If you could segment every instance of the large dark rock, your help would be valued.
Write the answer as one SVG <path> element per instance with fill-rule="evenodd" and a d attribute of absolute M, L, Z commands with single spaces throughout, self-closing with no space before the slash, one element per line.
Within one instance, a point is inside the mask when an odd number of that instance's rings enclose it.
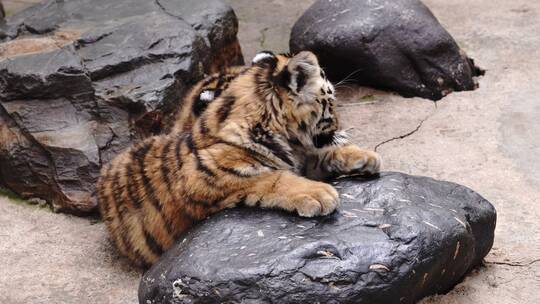
<path fill-rule="evenodd" d="M 397 173 L 384 173 L 377 179 L 345 179 L 334 183 L 341 195 L 342 204 L 338 211 L 327 217 L 308 219 L 277 211 L 241 208 L 228 210 L 209 219 L 189 232 L 144 275 L 139 288 L 139 300 L 140 304 L 157 303 L 338 303 L 372 304 L 412 303 L 427 295 L 448 291 L 473 267 L 479 264 L 493 244 L 496 214 L 492 205 L 479 195 L 466 187 L 425 177 L 415 177 Z"/>
<path fill-rule="evenodd" d="M 452 91 L 473 90 L 476 86 L 473 77 L 482 73 L 459 47 L 449 33 L 444 29 L 426 6 L 418 0 L 372 0 L 368 1 L 350 0 L 318 0 L 309 8 L 293 27 L 290 42 L 291 51 L 310 50 L 318 54 L 331 79 L 335 81 L 354 80 L 360 84 L 393 90 L 405 96 L 417 96 L 437 100 L 441 98 Z"/>
<path fill-rule="evenodd" d="M 57 1 L 51 0 L 30 8 L 8 19 L 6 24 L 0 25 L 0 102 L 0 184 L 26 198 L 35 197 L 47 200 L 57 210 L 73 212 L 89 212 L 96 206 L 94 187 L 100 168 L 133 140 L 157 133 L 166 128 L 167 120 L 177 109 L 181 98 L 191 84 L 202 78 L 204 74 L 216 71 L 223 65 L 243 64 L 242 54 L 236 37 L 238 26 L 234 11 L 219 0 L 155 0 L 83 0 Z"/>
<path fill-rule="evenodd" d="M 2 1 L 0 0 L 0 22 L 3 22 L 6 14 L 5 11 Z"/>

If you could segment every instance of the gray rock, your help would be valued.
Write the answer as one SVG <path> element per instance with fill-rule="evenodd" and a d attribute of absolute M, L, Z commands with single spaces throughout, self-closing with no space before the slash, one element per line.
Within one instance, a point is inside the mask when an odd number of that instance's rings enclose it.
<path fill-rule="evenodd" d="M 189 86 L 203 77 L 205 73 L 215 72 L 224 65 L 243 64 L 243 59 L 236 35 L 238 28 L 237 19 L 232 9 L 219 0 L 176 1 L 170 0 L 72 0 L 68 1 L 50 0 L 37 5 L 7 19 L 5 24 L 0 24 L 0 92 L 0 184 L 27 198 L 35 197 L 47 200 L 56 210 L 77 213 L 91 212 L 96 206 L 94 187 L 100 167 L 133 141 L 166 130 L 170 119 L 179 106 L 179 102 Z"/>
<path fill-rule="evenodd" d="M 139 303 L 343 303 L 370 304 L 413 303 L 425 296 L 448 291 L 473 267 L 479 264 L 492 247 L 497 214 L 491 204 L 475 192 L 463 186 L 427 178 L 387 172 L 375 179 L 343 179 L 333 183 L 341 194 L 342 206 L 331 216 L 309 219 L 282 212 L 252 208 L 240 208 L 228 210 L 212 217 L 185 234 L 144 276 L 139 286 Z"/>
<path fill-rule="evenodd" d="M 439 23 L 428 8 L 418 0 L 397 0 L 393 1 L 381 0 L 362 1 L 352 0 L 318 0 L 305 12 L 293 27 L 290 42 L 291 51 L 310 50 L 318 54 L 331 80 L 340 81 L 344 79 L 353 80 L 360 84 L 395 91 L 405 96 L 418 96 L 435 100 L 440 99 L 452 91 L 472 90 L 477 88 L 473 77 L 483 73 L 461 49 L 450 35 Z"/>
<path fill-rule="evenodd" d="M 4 7 L 2 1 L 0 0 L 0 22 L 3 22 L 6 15 Z"/>

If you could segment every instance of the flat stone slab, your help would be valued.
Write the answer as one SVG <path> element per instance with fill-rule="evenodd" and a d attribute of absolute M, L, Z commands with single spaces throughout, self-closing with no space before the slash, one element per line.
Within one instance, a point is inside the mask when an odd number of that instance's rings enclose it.
<path fill-rule="evenodd" d="M 460 281 L 471 268 L 479 264 L 492 247 L 497 214 L 493 206 L 477 193 L 461 185 L 398 173 L 386 172 L 374 179 L 352 178 L 337 180 L 334 184 L 341 194 L 342 206 L 330 216 L 317 218 L 303 218 L 283 212 L 250 208 L 231 209 L 214 216 L 191 230 L 144 275 L 139 288 L 139 303 L 386 303 L 413 303 L 426 296 L 447 291 Z"/>

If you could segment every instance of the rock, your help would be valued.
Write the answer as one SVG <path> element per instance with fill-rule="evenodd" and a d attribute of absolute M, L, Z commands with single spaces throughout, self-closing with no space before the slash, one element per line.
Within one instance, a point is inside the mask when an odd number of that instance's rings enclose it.
<path fill-rule="evenodd" d="M 492 247 L 496 220 L 495 208 L 477 193 L 457 184 L 397 173 L 384 172 L 378 179 L 343 179 L 333 183 L 341 194 L 342 206 L 331 216 L 309 219 L 282 212 L 252 208 L 230 209 L 212 217 L 185 234 L 143 277 L 139 289 L 139 303 L 378 303 L 413 303 L 425 296 L 450 290 L 473 267 L 479 264 Z"/>
<path fill-rule="evenodd" d="M 473 78 L 483 73 L 461 49 L 450 35 L 439 23 L 428 8 L 418 0 L 398 0 L 394 1 L 380 0 L 363 1 L 351 0 L 318 0 L 303 14 L 293 27 L 290 42 L 291 51 L 310 50 L 318 55 L 330 78 L 335 81 L 354 80 L 359 84 L 392 90 L 407 97 L 418 96 L 435 100 L 440 99 L 452 91 L 474 90 L 477 86 Z"/>
<path fill-rule="evenodd" d="M 177 1 L 171 0 L 81 0 L 59 1 L 50 0 L 37 5 L 7 19 L 5 24 L 0 25 L 0 99 L 0 183 L 25 198 L 38 198 L 47 200 L 56 210 L 77 213 L 92 212 L 96 205 L 94 190 L 100 167 L 133 141 L 162 131 L 167 128 L 168 120 L 180 105 L 179 101 L 188 87 L 208 73 L 217 71 L 221 66 L 243 64 L 242 54 L 236 36 L 238 25 L 234 11 L 220 0 Z"/>
<path fill-rule="evenodd" d="M 0 0 L 0 22 L 3 22 L 6 15 L 4 7 L 2 1 Z"/>

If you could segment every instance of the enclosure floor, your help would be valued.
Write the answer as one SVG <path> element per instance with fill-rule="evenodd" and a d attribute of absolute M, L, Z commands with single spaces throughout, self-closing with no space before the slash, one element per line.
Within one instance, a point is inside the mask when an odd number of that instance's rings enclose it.
<path fill-rule="evenodd" d="M 524 0 L 424 0 L 462 47 L 488 73 L 479 80 L 480 88 L 476 91 L 451 94 L 436 104 L 420 98 L 407 99 L 387 93 L 348 85 L 340 91 L 342 120 L 345 128 L 349 128 L 355 142 L 367 148 L 377 147 L 384 160 L 384 169 L 429 176 L 463 184 L 477 191 L 494 204 L 499 212 L 494 248 L 486 259 L 486 264 L 476 270 L 448 294 L 425 299 L 422 304 L 443 303 L 469 304 L 478 303 L 504 304 L 540 302 L 540 115 L 540 2 Z M 0 303 L 136 303 L 139 273 L 131 270 L 124 260 L 118 257 L 108 241 L 103 225 L 90 220 L 59 214 L 0 198 Z M 248 63 L 258 49 L 286 51 L 290 29 L 293 23 L 314 0 L 287 1 L 283 0 L 228 0 L 234 7 L 240 20 L 240 40 Z M 34 0 L 15 1 L 9 0 L 3 2 L 9 15 Z"/>

